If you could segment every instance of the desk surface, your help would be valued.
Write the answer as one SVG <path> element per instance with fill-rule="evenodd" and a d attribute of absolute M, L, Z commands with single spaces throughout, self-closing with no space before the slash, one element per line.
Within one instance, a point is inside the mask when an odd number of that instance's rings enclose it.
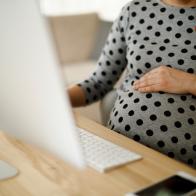
<path fill-rule="evenodd" d="M 159 180 L 169 176 L 177 171 L 182 170 L 196 176 L 196 170 L 191 168 L 172 159 L 123 136 L 111 131 L 104 127 L 88 119 L 76 114 L 76 121 L 79 126 L 113 142 L 138 153 L 143 156 L 143 160 L 138 161 L 108 172 L 104 174 L 99 173 L 89 167 L 83 171 L 79 171 L 72 166 L 56 159 L 47 153 L 6 136 L 1 131 L 0 136 L 0 159 L 4 160 L 13 165 L 20 171 L 19 175 L 11 179 L 0 182 L 0 196 L 58 196 L 73 195 L 78 196 L 82 195 L 97 196 L 123 195 L 128 192 L 137 190 Z"/>

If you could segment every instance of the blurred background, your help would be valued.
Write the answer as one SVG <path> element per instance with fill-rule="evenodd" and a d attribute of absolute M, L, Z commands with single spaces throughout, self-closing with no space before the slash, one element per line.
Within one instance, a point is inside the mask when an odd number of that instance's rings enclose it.
<path fill-rule="evenodd" d="M 56 44 L 59 58 L 60 62 L 62 66 L 64 76 L 67 85 L 71 85 L 80 81 L 88 77 L 95 67 L 103 46 L 104 46 L 109 30 L 113 22 L 120 12 L 121 8 L 131 0 L 41 0 L 41 9 L 42 13 L 48 17 L 52 30 Z M 99 123 L 102 123 L 101 117 L 100 102 L 88 106 L 75 109 L 73 109 L 85 116 Z"/>

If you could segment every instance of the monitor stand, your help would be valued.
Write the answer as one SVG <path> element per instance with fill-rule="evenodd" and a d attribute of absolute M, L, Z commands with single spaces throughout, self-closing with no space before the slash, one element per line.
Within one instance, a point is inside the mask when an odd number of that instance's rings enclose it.
<path fill-rule="evenodd" d="M 1 160 L 0 161 L 0 180 L 4 180 L 15 176 L 18 174 L 18 170 L 12 166 L 5 162 Z"/>

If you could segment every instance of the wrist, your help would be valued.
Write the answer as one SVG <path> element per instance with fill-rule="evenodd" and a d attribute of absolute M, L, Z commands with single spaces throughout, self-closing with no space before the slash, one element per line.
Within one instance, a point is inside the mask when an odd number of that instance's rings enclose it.
<path fill-rule="evenodd" d="M 189 77 L 187 81 L 188 81 L 187 87 L 188 91 L 188 93 L 195 95 L 196 95 L 196 75 L 194 74 L 189 74 Z"/>

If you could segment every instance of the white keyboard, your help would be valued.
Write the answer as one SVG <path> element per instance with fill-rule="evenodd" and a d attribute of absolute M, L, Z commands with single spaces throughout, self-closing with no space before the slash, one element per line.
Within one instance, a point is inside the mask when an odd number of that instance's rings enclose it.
<path fill-rule="evenodd" d="M 104 172 L 108 170 L 125 164 L 134 161 L 138 160 L 142 158 L 141 155 L 139 155 L 133 152 L 127 150 L 121 147 L 110 142 L 95 135 L 84 130 L 85 129 L 78 128 L 81 142 L 83 149 L 85 158 L 88 165 L 96 170 L 100 172 Z"/>

